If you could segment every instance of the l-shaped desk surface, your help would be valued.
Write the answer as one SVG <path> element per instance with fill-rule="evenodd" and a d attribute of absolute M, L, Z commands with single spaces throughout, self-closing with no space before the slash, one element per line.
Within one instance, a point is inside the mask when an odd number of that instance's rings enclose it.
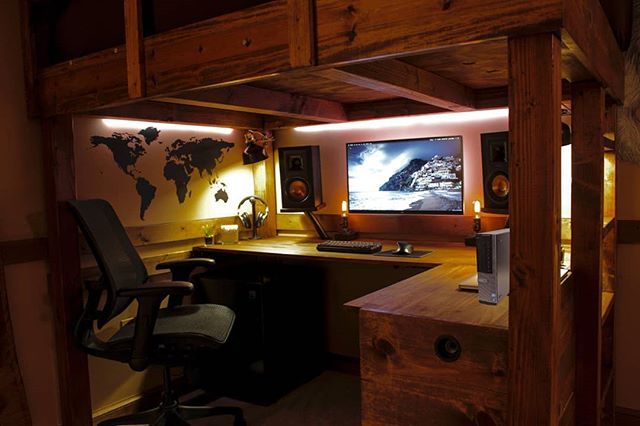
<path fill-rule="evenodd" d="M 414 244 L 415 250 L 430 250 L 430 254 L 420 258 L 385 257 L 366 254 L 327 252 L 317 251 L 316 246 L 320 240 L 301 237 L 280 237 L 255 240 L 242 240 L 238 244 L 197 246 L 193 248 L 194 255 L 211 255 L 218 253 L 259 256 L 269 258 L 287 258 L 300 260 L 384 264 L 425 267 L 429 269 L 389 286 L 346 303 L 347 307 L 407 317 L 426 318 L 453 323 L 503 329 L 508 328 L 508 296 L 497 305 L 493 306 L 479 303 L 477 293 L 458 290 L 458 285 L 476 273 L 475 248 L 465 246 L 461 244 L 439 242 Z M 383 250 L 395 248 L 395 242 L 383 241 Z"/>

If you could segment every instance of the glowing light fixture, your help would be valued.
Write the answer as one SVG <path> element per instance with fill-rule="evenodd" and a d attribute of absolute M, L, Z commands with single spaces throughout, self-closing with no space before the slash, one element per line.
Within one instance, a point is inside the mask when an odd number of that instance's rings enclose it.
<path fill-rule="evenodd" d="M 112 128 L 129 129 L 144 128 L 152 126 L 160 130 L 165 130 L 188 131 L 229 135 L 233 132 L 232 128 L 208 126 L 178 124 L 162 122 L 156 122 L 140 121 L 116 119 L 102 119 L 103 123 L 108 127 Z"/>
<path fill-rule="evenodd" d="M 452 112 L 402 117 L 387 118 L 359 121 L 325 124 L 297 127 L 293 130 L 300 132 L 320 132 L 333 131 L 356 130 L 368 130 L 403 127 L 425 125 L 452 124 L 466 122 L 482 121 L 508 117 L 508 108 L 501 108 L 499 109 L 493 109 L 465 112 Z"/>

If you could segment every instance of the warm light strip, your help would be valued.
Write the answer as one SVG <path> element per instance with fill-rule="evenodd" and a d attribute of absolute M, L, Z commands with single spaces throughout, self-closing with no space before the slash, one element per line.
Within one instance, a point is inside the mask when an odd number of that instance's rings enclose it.
<path fill-rule="evenodd" d="M 488 120 L 508 117 L 508 108 L 495 109 L 464 112 L 452 112 L 422 115 L 367 120 L 338 123 L 325 124 L 297 127 L 293 130 L 300 132 L 315 132 L 334 131 L 357 130 L 367 130 L 391 128 L 404 127 L 419 125 L 453 124 L 457 123 Z"/>
<path fill-rule="evenodd" d="M 103 123 L 108 127 L 112 128 L 131 129 L 140 129 L 152 126 L 159 130 L 193 131 L 196 132 L 212 133 L 225 135 L 229 135 L 233 132 L 232 128 L 208 126 L 178 124 L 162 122 L 156 122 L 138 121 L 115 119 L 102 119 Z"/>

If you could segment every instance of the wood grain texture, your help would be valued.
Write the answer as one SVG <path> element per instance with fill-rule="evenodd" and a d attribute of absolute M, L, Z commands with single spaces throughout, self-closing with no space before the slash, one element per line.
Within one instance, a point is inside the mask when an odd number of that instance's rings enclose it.
<path fill-rule="evenodd" d="M 125 36 L 126 52 L 128 93 L 130 98 L 139 98 L 145 96 L 146 92 L 145 65 L 144 58 L 143 28 L 142 19 L 143 12 L 142 9 L 142 0 L 124 0 Z"/>
<path fill-rule="evenodd" d="M 315 247 L 321 240 L 315 238 L 279 236 L 279 237 L 256 240 L 245 240 L 233 245 L 220 245 L 198 246 L 193 247 L 193 252 L 196 257 L 201 254 L 230 253 L 234 254 L 257 255 L 269 258 L 292 258 L 302 260 L 306 259 L 314 261 L 343 261 L 366 264 L 370 263 L 379 264 L 395 264 L 409 266 L 416 266 L 428 268 L 440 265 L 444 263 L 450 263 L 456 265 L 475 265 L 475 249 L 458 244 L 436 242 L 432 243 L 426 242 L 417 242 L 414 246 L 416 250 L 433 250 L 431 254 L 421 258 L 410 258 L 384 257 L 367 254 L 328 252 L 319 252 Z M 394 241 L 383 241 L 383 250 L 398 247 Z"/>
<path fill-rule="evenodd" d="M 82 311 L 83 297 L 80 275 L 80 260 L 77 225 L 66 202 L 76 198 L 73 141 L 73 121 L 70 115 L 43 120 L 43 132 L 44 174 L 45 182 L 50 274 L 49 279 L 49 289 L 53 307 L 61 414 L 63 425 L 84 426 L 91 423 L 91 404 L 87 356 L 76 344 L 73 334 L 73 328 Z"/>
<path fill-rule="evenodd" d="M 235 83 L 284 71 L 290 68 L 287 0 L 276 0 L 261 5 L 220 16 L 146 38 L 144 42 L 146 58 L 147 86 L 148 95 L 163 95 L 184 90 L 220 84 Z"/>
<path fill-rule="evenodd" d="M 138 103 L 109 108 L 105 108 L 89 113 L 101 116 L 123 118 L 129 118 L 190 124 L 206 124 L 218 126 L 226 126 L 241 129 L 261 129 L 264 121 L 260 115 L 235 111 L 222 110 L 203 107 L 154 101 L 143 101 Z"/>
<path fill-rule="evenodd" d="M 27 112 L 30 117 L 34 117 L 38 115 L 40 110 L 39 99 L 39 91 L 37 79 L 38 75 L 38 66 L 36 42 L 36 35 L 31 20 L 32 1 L 28 0 L 20 0 L 21 37 L 22 41 L 23 63 L 25 83 L 25 94 L 26 98 Z"/>
<path fill-rule="evenodd" d="M 31 425 L 31 418 L 16 352 L 7 293 L 3 263 L 0 260 L 0 366 L 0 424 L 6 425 L 25 426 Z"/>
<path fill-rule="evenodd" d="M 289 51 L 290 63 L 292 67 L 302 67 L 315 65 L 315 33 L 313 0 L 287 0 L 289 31 Z"/>
<path fill-rule="evenodd" d="M 454 111 L 469 111 L 475 108 L 473 90 L 458 83 L 412 65 L 398 60 L 390 60 L 353 65 L 340 68 L 334 68 L 317 72 L 320 77 L 367 88 L 385 93 L 392 96 L 405 98 Z"/>
<path fill-rule="evenodd" d="M 368 59 L 424 53 L 437 48 L 486 40 L 508 35 L 512 33 L 530 33 L 559 30 L 562 19 L 562 0 L 544 0 L 533 2 L 521 0 L 473 0 L 448 2 L 412 0 L 400 2 L 385 0 L 356 0 L 346 3 L 341 0 L 316 0 L 318 64 L 334 64 L 362 59 Z"/>
<path fill-rule="evenodd" d="M 507 399 L 507 330 L 498 328 L 473 326 L 438 321 L 428 317 L 416 317 L 393 315 L 364 307 L 360 312 L 360 334 L 362 401 L 362 423 L 366 425 L 414 425 L 423 424 L 446 425 L 481 424 L 504 425 Z M 454 362 L 444 362 L 437 357 L 434 350 L 434 344 L 437 338 L 443 335 L 455 336 L 463 349 L 460 358 Z M 456 294 L 451 294 L 446 300 L 455 300 Z M 476 295 L 471 306 L 479 305 Z M 439 286 L 436 281 L 431 286 Z"/>
<path fill-rule="evenodd" d="M 562 42 L 599 83 L 606 87 L 609 94 L 621 104 L 624 99 L 624 59 L 606 16 L 598 0 L 564 0 L 563 5 L 563 19 Z"/>
<path fill-rule="evenodd" d="M 446 112 L 447 110 L 420 102 L 402 98 L 366 102 L 350 103 L 344 105 L 347 116 L 349 120 L 361 120 L 399 116 L 415 115 Z"/>
<path fill-rule="evenodd" d="M 509 365 L 519 366 L 509 372 L 509 425 L 556 425 L 561 413 L 558 378 L 559 356 L 561 346 L 559 328 L 560 302 L 559 262 L 560 230 L 560 170 L 561 126 L 560 115 L 561 93 L 561 60 L 560 41 L 553 33 L 509 38 L 509 127 L 510 131 L 509 146 L 510 157 L 509 170 L 512 190 L 510 195 L 511 239 L 509 334 Z"/>
<path fill-rule="evenodd" d="M 464 238 L 473 233 L 473 218 L 469 216 L 451 216 L 433 215 L 426 218 L 422 216 L 400 215 L 378 215 L 350 214 L 349 219 L 350 226 L 364 238 L 381 239 L 398 239 L 435 241 L 464 242 Z M 312 225 L 305 216 L 294 214 L 277 214 L 277 230 L 286 231 L 314 231 Z M 506 216 L 482 216 L 482 230 L 486 231 L 504 228 L 506 220 Z M 340 215 L 332 215 L 318 214 L 317 216 L 325 228 L 329 231 L 338 231 L 340 224 Z"/>
<path fill-rule="evenodd" d="M 580 325 L 576 330 L 576 421 L 582 425 L 599 425 L 601 378 L 601 309 L 603 245 L 602 240 L 604 172 L 602 135 L 604 131 L 605 94 L 598 82 L 573 83 L 572 112 L 572 194 L 571 215 L 572 219 L 571 268 L 577 284 L 575 288 L 575 321 Z"/>
<path fill-rule="evenodd" d="M 160 101 L 205 107 L 279 116 L 323 122 L 339 122 L 346 121 L 347 117 L 341 104 L 333 101 L 282 92 L 245 85 L 239 85 L 231 87 L 194 91 L 174 97 L 166 98 L 159 98 Z"/>

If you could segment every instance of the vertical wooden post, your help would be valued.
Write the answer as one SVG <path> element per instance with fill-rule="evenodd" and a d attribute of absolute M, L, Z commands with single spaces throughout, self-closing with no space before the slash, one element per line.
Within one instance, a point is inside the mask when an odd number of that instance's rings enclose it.
<path fill-rule="evenodd" d="M 315 43 L 314 8 L 312 0 L 288 0 L 289 41 L 289 52 L 290 64 L 292 68 L 299 67 L 310 66 L 316 64 L 315 51 Z"/>
<path fill-rule="evenodd" d="M 531 425 L 556 425 L 561 411 L 558 395 L 560 281 L 560 197 L 561 129 L 560 113 L 561 95 L 561 51 L 559 39 L 553 34 L 536 35 L 510 38 L 508 43 L 509 61 L 509 154 L 509 171 L 512 188 L 510 195 L 511 233 L 509 323 L 509 424 L 516 426 Z"/>
<path fill-rule="evenodd" d="M 572 270 L 575 282 L 575 310 L 576 336 L 576 423 L 584 426 L 600 424 L 601 400 L 601 330 L 602 270 L 603 245 L 602 240 L 604 175 L 603 152 L 603 138 L 605 105 L 604 90 L 597 82 L 584 82 L 572 84 L 572 251 Z"/>
<path fill-rule="evenodd" d="M 73 140 L 73 120 L 71 115 L 43 119 L 44 168 L 50 269 L 49 286 L 54 314 L 54 323 L 56 342 L 62 422 L 64 426 L 84 426 L 92 424 L 91 404 L 87 357 L 75 343 L 73 330 L 82 310 L 83 297 L 80 276 L 80 258 L 77 225 L 65 201 L 75 199 L 76 193 Z"/>
<path fill-rule="evenodd" d="M 265 223 L 260 229 L 259 233 L 262 238 L 275 237 L 277 233 L 276 219 L 277 215 L 275 184 L 275 167 L 273 142 L 268 142 L 266 149 L 269 158 L 265 160 L 253 165 L 254 190 L 254 194 L 263 199 L 267 202 L 270 212 Z"/>
<path fill-rule="evenodd" d="M 135 98 L 144 97 L 146 93 L 146 81 L 143 35 L 142 12 L 142 0 L 124 0 L 125 27 L 126 56 L 127 66 L 128 93 L 130 98 Z"/>

